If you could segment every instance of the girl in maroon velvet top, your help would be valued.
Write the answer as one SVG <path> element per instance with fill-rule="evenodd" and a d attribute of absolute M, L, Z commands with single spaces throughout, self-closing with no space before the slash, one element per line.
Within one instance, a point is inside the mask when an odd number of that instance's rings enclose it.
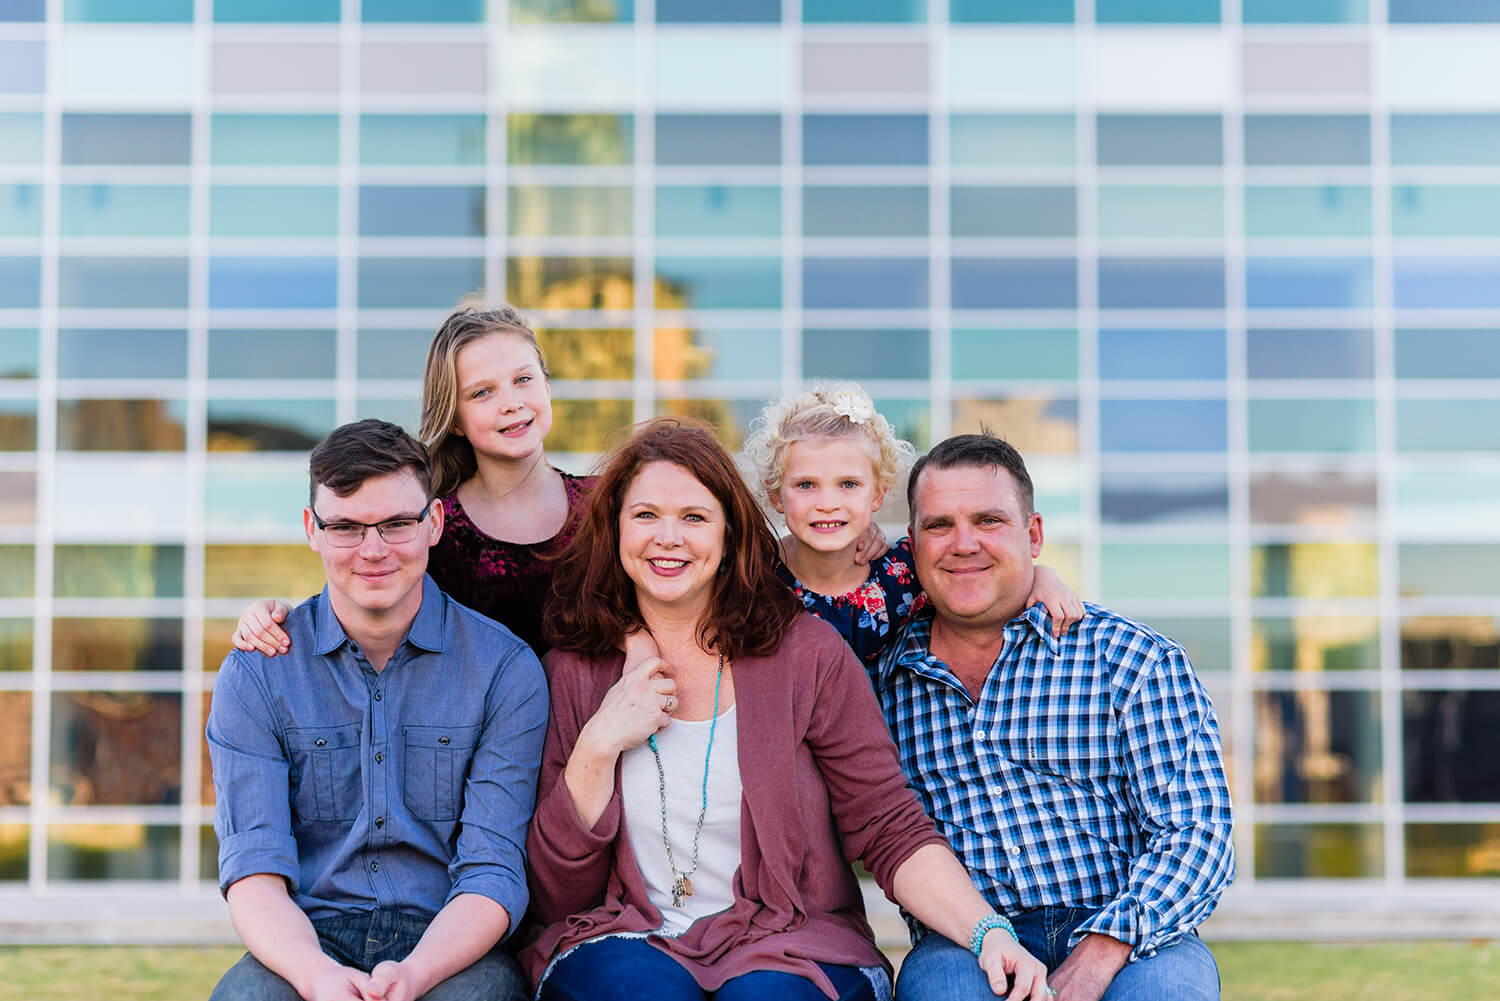
<path fill-rule="evenodd" d="M 427 353 L 419 437 L 430 451 L 434 466 L 434 496 L 445 506 L 445 531 L 431 550 L 428 571 L 443 590 L 462 603 L 506 625 L 540 655 L 547 649 L 541 630 L 543 605 L 551 590 L 552 560 L 570 541 L 594 478 L 566 475 L 547 463 L 543 442 L 552 425 L 549 377 L 535 334 L 509 305 L 489 310 L 461 304 L 440 326 Z M 280 601 L 256 602 L 244 611 L 232 638 L 236 647 L 273 656 L 290 648 L 280 625 L 290 608 Z"/>

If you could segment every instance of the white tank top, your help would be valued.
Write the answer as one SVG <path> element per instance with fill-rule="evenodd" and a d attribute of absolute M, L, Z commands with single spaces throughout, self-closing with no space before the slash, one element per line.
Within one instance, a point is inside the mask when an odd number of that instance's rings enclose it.
<path fill-rule="evenodd" d="M 733 706 L 720 715 L 714 728 L 707 786 L 708 804 L 699 843 L 699 868 L 690 877 L 694 893 L 679 908 L 673 906 L 671 873 L 662 836 L 662 805 L 656 761 L 650 746 L 644 743 L 623 753 L 621 768 L 621 787 L 625 828 L 631 849 L 644 878 L 650 899 L 663 915 L 663 933 L 679 934 L 700 917 L 727 909 L 733 902 L 732 884 L 741 856 L 740 825 L 742 790 L 737 755 L 737 713 Z M 703 800 L 705 754 L 708 750 L 711 720 L 691 721 L 675 720 L 655 736 L 665 777 L 667 825 L 677 870 L 684 873 L 692 868 L 694 834 Z"/>

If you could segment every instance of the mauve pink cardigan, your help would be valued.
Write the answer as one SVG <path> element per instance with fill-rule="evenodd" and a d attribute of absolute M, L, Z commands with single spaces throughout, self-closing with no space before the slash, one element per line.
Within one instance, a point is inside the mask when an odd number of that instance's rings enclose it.
<path fill-rule="evenodd" d="M 922 845 L 944 843 L 908 788 L 863 667 L 831 625 L 799 613 L 776 654 L 734 662 L 741 786 L 741 856 L 730 909 L 698 920 L 679 938 L 652 937 L 649 942 L 674 956 L 705 990 L 714 990 L 733 977 L 760 969 L 807 976 L 832 998 L 832 987 L 815 963 L 890 967 L 875 945 L 849 861 L 859 858 L 888 896 L 898 867 Z M 618 765 L 614 795 L 593 830 L 583 828 L 561 776 L 573 744 L 622 668 L 622 654 L 597 660 L 555 649 L 544 660 L 551 688 L 551 716 L 539 783 L 539 799 L 528 837 L 531 916 L 545 927 L 520 956 L 532 984 L 537 984 L 552 958 L 589 939 L 605 934 L 650 932 L 662 925 L 623 831 Z"/>

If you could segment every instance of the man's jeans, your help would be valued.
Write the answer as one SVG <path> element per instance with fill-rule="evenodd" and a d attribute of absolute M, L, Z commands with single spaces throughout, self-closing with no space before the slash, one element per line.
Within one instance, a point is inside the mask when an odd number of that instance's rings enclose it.
<path fill-rule="evenodd" d="M 1189 934 L 1150 958 L 1126 964 L 1117 975 L 1101 1001 L 1216 1001 L 1220 998 L 1219 971 L 1209 950 L 1195 934 Z M 992 1001 L 995 997 L 972 953 L 938 934 L 929 932 L 904 959 L 896 984 L 896 1001 Z M 1074 929 L 1095 912 L 1092 908 L 1044 907 L 1011 916 L 1021 944 L 1053 972 L 1067 956 L 1069 937 Z"/>
<path fill-rule="evenodd" d="M 376 965 L 387 960 L 401 961 L 412 952 L 429 923 L 425 920 L 386 910 L 313 921 L 323 951 L 344 965 L 368 972 Z M 497 948 L 424 994 L 426 1001 L 523 1001 L 529 996 L 523 977 L 512 957 Z M 221 978 L 209 1001 L 301 1001 L 290 984 L 247 954 Z"/>

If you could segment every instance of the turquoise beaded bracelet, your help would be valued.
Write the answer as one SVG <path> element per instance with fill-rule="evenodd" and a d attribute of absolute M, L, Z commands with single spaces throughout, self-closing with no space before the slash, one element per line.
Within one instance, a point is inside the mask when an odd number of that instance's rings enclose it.
<path fill-rule="evenodd" d="M 1019 941 L 1012 923 L 1005 916 L 998 913 L 993 913 L 980 919 L 974 926 L 969 943 L 969 949 L 977 957 L 981 955 L 985 935 L 992 929 L 1001 929 L 1008 933 L 1014 940 Z"/>

